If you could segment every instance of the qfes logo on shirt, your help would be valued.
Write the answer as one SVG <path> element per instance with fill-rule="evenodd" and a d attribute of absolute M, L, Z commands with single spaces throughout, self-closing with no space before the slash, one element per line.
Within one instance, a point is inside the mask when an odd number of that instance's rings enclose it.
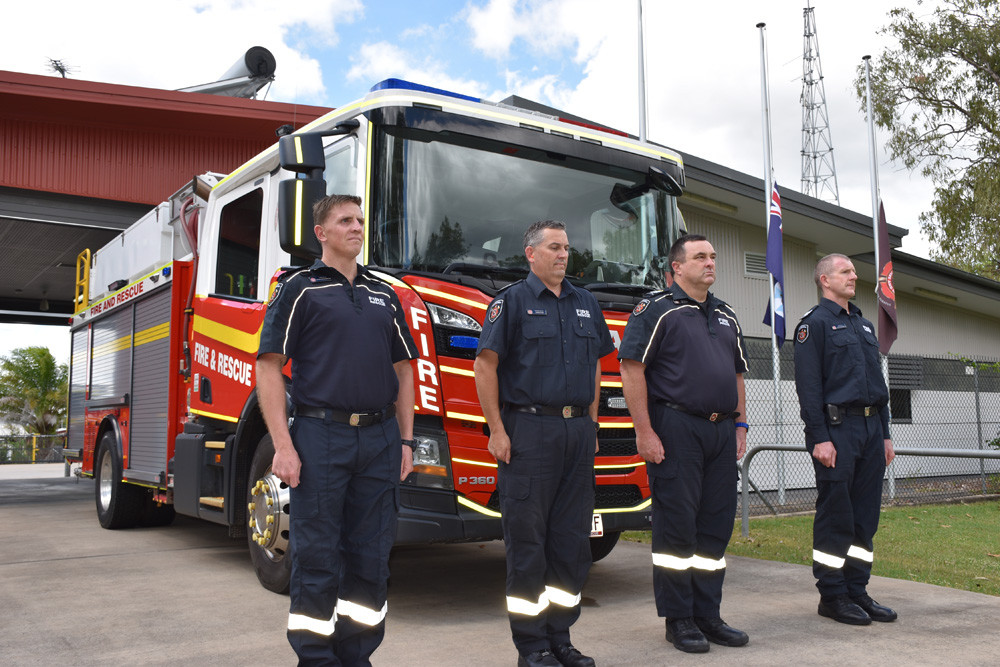
<path fill-rule="evenodd" d="M 501 299 L 494 303 L 490 310 L 488 315 L 488 319 L 491 323 L 495 322 L 502 312 L 503 300 Z"/>
<path fill-rule="evenodd" d="M 385 307 L 386 304 L 383 298 L 372 296 L 370 294 L 369 299 L 370 303 L 381 306 Z"/>
<path fill-rule="evenodd" d="M 632 315 L 637 316 L 641 314 L 648 306 L 650 302 L 649 299 L 644 299 L 638 303 L 632 311 Z"/>
<path fill-rule="evenodd" d="M 809 335 L 809 324 L 803 324 L 798 327 L 796 334 L 796 341 L 799 343 L 804 343 L 807 339 Z"/>

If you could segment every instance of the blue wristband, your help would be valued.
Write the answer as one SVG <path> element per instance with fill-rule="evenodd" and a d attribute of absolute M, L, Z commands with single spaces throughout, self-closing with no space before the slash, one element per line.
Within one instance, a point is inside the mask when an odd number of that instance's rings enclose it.
<path fill-rule="evenodd" d="M 749 431 L 749 425 L 745 422 L 735 422 L 735 426 L 738 427 L 742 427 Z"/>

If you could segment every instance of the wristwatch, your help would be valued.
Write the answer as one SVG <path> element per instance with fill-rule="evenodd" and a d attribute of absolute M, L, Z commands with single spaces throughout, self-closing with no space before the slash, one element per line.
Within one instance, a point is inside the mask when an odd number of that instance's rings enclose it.
<path fill-rule="evenodd" d="M 417 443 L 416 439 L 401 439 L 401 444 L 410 448 L 410 449 L 415 451 L 416 447 L 417 447 Z"/>

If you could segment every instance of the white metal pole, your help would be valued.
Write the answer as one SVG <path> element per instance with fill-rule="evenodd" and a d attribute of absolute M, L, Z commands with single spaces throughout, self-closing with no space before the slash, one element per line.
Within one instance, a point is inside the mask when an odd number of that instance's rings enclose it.
<path fill-rule="evenodd" d="M 764 209 L 765 231 L 770 236 L 770 207 L 773 188 L 773 158 L 770 125 L 770 113 L 765 22 L 757 23 L 760 34 L 761 56 L 762 134 L 763 132 L 765 180 Z M 780 386 L 780 358 L 775 326 L 774 279 L 769 271 L 769 298 L 771 317 L 771 334 L 774 418 L 775 422 L 775 444 L 783 444 L 782 411 L 782 404 Z M 785 485 L 784 452 L 777 452 L 778 491 L 778 504 L 785 504 Z"/>
<path fill-rule="evenodd" d="M 638 16 L 638 66 L 639 80 L 638 84 L 639 92 L 639 137 L 640 141 L 646 141 L 647 135 L 646 119 L 647 111 L 645 76 L 645 55 L 643 37 L 643 23 L 642 0 L 637 0 Z"/>
<path fill-rule="evenodd" d="M 877 158 L 870 74 L 870 55 L 864 55 L 863 59 L 865 66 L 866 106 L 868 125 L 868 139 L 870 155 L 870 174 L 872 189 L 872 222 L 875 259 L 874 264 L 876 289 L 878 288 L 880 268 L 879 264 L 880 250 L 879 246 L 880 242 L 878 229 L 879 221 L 879 206 L 880 200 L 878 180 Z M 888 466 L 888 495 L 890 499 L 895 498 L 895 470 L 894 466 Z M 889 388 L 888 360 L 886 356 L 881 356 L 881 368 L 887 388 Z M 876 308 L 882 307 L 878 304 L 876 297 Z"/>

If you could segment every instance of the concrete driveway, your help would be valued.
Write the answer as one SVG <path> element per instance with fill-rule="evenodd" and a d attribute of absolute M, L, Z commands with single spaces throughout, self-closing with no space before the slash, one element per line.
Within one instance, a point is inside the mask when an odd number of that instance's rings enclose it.
<path fill-rule="evenodd" d="M 17 480 L 14 471 L 0 465 L 0 524 L 6 537 L 0 546 L 0 662 L 6 665 L 177 665 L 295 664 L 284 636 L 288 600 L 258 586 L 243 543 L 228 539 L 225 528 L 180 516 L 172 527 L 109 531 L 101 529 L 94 513 L 92 481 L 61 478 L 62 470 L 41 467 Z M 682 654 L 664 641 L 663 620 L 656 618 L 651 589 L 652 569 L 648 546 L 621 543 L 609 557 L 594 566 L 584 592 L 583 613 L 573 632 L 574 643 L 604 666 L 677 664 L 704 665 L 1000 665 L 1000 598 L 917 583 L 875 577 L 869 590 L 876 599 L 899 610 L 898 622 L 857 628 L 818 617 L 810 568 L 729 556 L 723 617 L 751 635 L 750 645 L 740 648 L 713 647 L 707 655 Z M 393 554 L 386 641 L 374 657 L 374 665 L 515 665 L 516 658 L 506 623 L 503 588 L 505 568 L 502 543 L 400 547 Z"/>

